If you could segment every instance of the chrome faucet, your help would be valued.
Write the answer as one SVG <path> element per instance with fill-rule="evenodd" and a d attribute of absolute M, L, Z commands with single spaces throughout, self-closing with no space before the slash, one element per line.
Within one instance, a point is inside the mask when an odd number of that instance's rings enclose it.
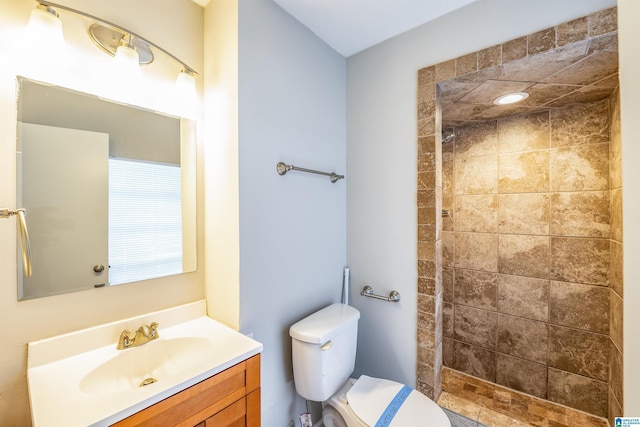
<path fill-rule="evenodd" d="M 130 330 L 124 330 L 121 334 L 117 345 L 117 349 L 120 350 L 141 345 L 158 338 L 159 337 L 158 330 L 158 323 L 154 322 L 149 325 L 140 326 L 132 338 Z"/>

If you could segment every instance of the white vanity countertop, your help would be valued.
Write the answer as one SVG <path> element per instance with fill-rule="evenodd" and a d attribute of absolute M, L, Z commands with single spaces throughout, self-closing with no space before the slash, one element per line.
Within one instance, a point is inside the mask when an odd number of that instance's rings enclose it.
<path fill-rule="evenodd" d="M 28 368 L 27 372 L 32 418 L 35 427 L 108 426 L 261 352 L 262 344 L 206 316 L 204 301 L 194 303 L 83 330 L 35 342 L 29 343 Z M 122 330 L 134 331 L 141 325 L 147 325 L 154 321 L 158 323 L 159 338 L 146 344 L 123 350 L 116 350 L 116 344 Z M 143 387 L 131 385 L 129 376 L 134 377 L 145 363 L 153 364 L 161 359 L 162 367 L 150 373 L 159 381 Z M 181 346 L 182 342 L 199 344 L 192 347 Z M 109 370 L 113 367 L 119 368 L 114 376 Z"/>

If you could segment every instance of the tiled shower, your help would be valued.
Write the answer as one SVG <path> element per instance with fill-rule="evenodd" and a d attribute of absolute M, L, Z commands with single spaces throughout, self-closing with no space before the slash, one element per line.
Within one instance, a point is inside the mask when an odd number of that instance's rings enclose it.
<path fill-rule="evenodd" d="M 620 128 L 617 65 L 614 8 L 419 71 L 418 103 L 419 150 L 418 177 L 418 312 L 418 386 L 426 393 L 438 398 L 442 366 L 606 418 L 621 414 L 622 390 L 622 225 Z M 477 100 L 482 95 L 497 94 L 506 87 L 530 92 L 530 101 L 519 107 L 502 107 L 507 113 Z M 519 56 L 513 53 L 516 46 L 525 46 Z"/>

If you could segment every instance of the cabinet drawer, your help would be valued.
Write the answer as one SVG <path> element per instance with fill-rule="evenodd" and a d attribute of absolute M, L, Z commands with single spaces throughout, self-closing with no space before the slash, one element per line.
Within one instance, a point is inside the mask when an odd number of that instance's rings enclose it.
<path fill-rule="evenodd" d="M 258 354 L 168 398 L 153 405 L 113 425 L 117 427 L 140 426 L 148 427 L 155 426 L 178 426 L 193 427 L 240 400 L 246 409 L 245 396 L 256 390 L 259 397 L 260 377 L 260 355 Z"/>
<path fill-rule="evenodd" d="M 207 419 L 205 423 L 205 427 L 246 427 L 246 415 L 247 411 L 246 404 L 246 398 L 242 398 L 228 407 L 219 412 L 215 415 Z"/>

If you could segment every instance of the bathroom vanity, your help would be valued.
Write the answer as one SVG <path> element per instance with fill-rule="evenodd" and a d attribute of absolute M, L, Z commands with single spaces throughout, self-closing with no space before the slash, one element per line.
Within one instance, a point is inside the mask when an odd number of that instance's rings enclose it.
<path fill-rule="evenodd" d="M 208 426 L 224 427 L 228 426 L 241 427 L 260 427 L 260 355 L 256 355 L 236 365 L 127 418 L 112 425 L 119 427 L 146 425 L 165 425 L 190 426 L 204 427 Z"/>
<path fill-rule="evenodd" d="M 194 303 L 46 339 L 29 343 L 27 373 L 33 426 L 38 427 L 172 425 L 193 427 L 220 426 L 260 426 L 260 343 L 206 316 L 204 300 Z M 157 337 L 138 345 L 118 350 L 119 337 L 130 335 L 129 331 L 143 330 L 155 322 Z"/>

